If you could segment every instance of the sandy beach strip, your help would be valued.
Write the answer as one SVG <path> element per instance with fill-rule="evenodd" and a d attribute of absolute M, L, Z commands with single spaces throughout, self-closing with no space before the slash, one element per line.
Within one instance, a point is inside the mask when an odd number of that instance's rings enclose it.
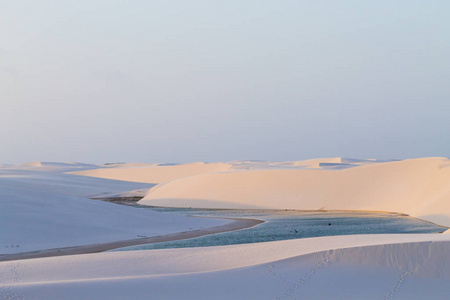
<path fill-rule="evenodd" d="M 88 245 L 67 247 L 50 249 L 27 252 L 11 254 L 0 254 L 0 262 L 4 261 L 8 261 L 28 259 L 48 257 L 94 253 L 125 247 L 138 245 L 172 241 L 193 238 L 213 234 L 245 229 L 265 222 L 261 220 L 234 218 L 215 218 L 218 219 L 223 219 L 232 220 L 233 222 L 223 225 L 195 230 L 169 234 L 165 235 L 126 240 L 95 244 Z"/>

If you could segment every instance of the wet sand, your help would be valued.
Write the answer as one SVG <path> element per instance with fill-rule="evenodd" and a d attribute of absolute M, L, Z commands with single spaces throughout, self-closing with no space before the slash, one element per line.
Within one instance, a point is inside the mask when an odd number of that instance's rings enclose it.
<path fill-rule="evenodd" d="M 48 257 L 72 255 L 92 253 L 96 253 L 119 248 L 138 245 L 187 239 L 212 234 L 238 230 L 252 227 L 264 222 L 264 221 L 252 219 L 226 218 L 222 219 L 233 220 L 233 223 L 213 227 L 164 235 L 134 239 L 88 245 L 58 248 L 19 253 L 13 254 L 0 254 L 0 261 L 8 261 L 28 259 Z"/>

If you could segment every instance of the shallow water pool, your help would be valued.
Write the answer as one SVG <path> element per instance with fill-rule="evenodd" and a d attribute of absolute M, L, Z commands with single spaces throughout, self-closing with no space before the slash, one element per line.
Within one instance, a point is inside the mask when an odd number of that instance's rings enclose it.
<path fill-rule="evenodd" d="M 150 208 L 158 211 L 193 216 L 228 218 L 243 218 L 264 220 L 265 222 L 251 228 L 215 234 L 190 239 L 134 246 L 116 249 L 112 251 L 116 251 L 196 247 L 202 247 L 272 241 L 327 236 L 361 234 L 406 233 L 433 233 L 444 232 L 446 228 L 400 214 L 388 213 L 362 212 L 332 211 L 307 211 L 285 210 L 241 210 L 205 209 L 157 208 Z"/>

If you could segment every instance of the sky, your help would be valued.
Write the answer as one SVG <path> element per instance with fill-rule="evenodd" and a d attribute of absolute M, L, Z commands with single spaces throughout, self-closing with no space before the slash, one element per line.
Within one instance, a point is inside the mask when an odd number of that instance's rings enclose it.
<path fill-rule="evenodd" d="M 16 164 L 33 161 L 64 161 L 94 163 L 117 162 L 170 162 L 225 161 L 249 159 L 279 161 L 326 157 L 371 158 L 383 159 L 433 156 L 450 157 L 450 0 L 311 1 L 198 0 L 184 1 L 66 0 L 62 1 L 0 0 L 0 163 Z"/>

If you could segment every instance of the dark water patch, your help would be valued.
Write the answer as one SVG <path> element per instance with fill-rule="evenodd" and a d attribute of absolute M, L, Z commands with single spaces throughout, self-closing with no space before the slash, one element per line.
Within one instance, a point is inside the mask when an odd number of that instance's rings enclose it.
<path fill-rule="evenodd" d="M 103 197 L 97 198 L 90 198 L 94 200 L 99 200 L 116 204 L 124 205 L 129 206 L 138 206 L 137 203 L 139 201 L 144 198 L 140 196 L 135 196 L 133 197 L 111 197 L 107 198 Z"/>

